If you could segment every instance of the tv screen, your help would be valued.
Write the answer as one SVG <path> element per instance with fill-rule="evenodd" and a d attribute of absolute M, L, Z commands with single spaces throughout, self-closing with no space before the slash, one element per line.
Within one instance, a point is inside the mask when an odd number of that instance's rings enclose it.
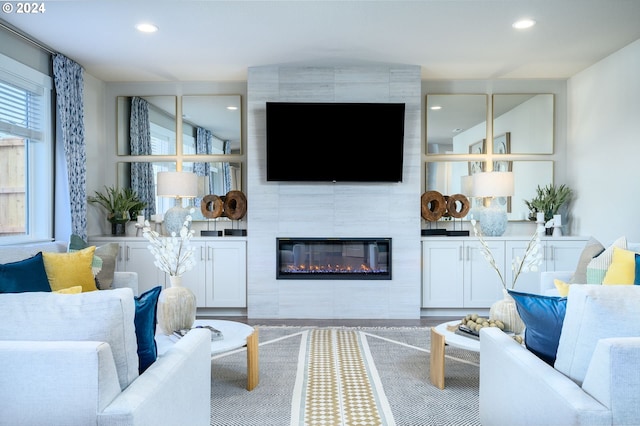
<path fill-rule="evenodd" d="M 399 103 L 312 103 L 266 102 L 266 161 L 268 181 L 364 182 L 402 182 L 405 104 Z"/>

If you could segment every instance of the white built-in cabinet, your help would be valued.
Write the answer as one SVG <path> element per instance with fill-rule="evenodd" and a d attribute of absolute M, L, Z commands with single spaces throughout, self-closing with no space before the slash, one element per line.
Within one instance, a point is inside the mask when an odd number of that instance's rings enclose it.
<path fill-rule="evenodd" d="M 496 301 L 502 298 L 502 285 L 497 273 L 483 256 L 478 239 L 474 237 L 424 237 L 422 241 L 422 308 L 460 309 L 467 308 L 488 308 Z M 575 270 L 580 255 L 588 238 L 578 237 L 570 237 L 548 238 L 544 237 L 541 242 L 543 253 L 543 262 L 538 272 L 530 272 L 521 274 L 517 281 L 515 290 L 537 293 L 539 288 L 540 271 L 551 270 Z M 508 286 L 512 279 L 511 260 L 516 256 L 523 256 L 529 241 L 529 237 L 493 237 L 485 238 L 498 268 Z"/>
<path fill-rule="evenodd" d="M 195 248 L 196 263 L 193 269 L 183 275 L 182 284 L 192 290 L 196 296 L 198 308 L 218 307 L 231 308 L 246 308 L 246 237 L 204 238 L 194 238 L 190 241 Z M 149 242 L 141 237 L 93 237 L 88 241 L 94 245 L 99 246 L 106 243 L 116 242 L 120 245 L 116 270 L 138 272 L 139 294 L 159 285 L 165 287 L 169 283 L 168 276 L 154 265 L 154 257 L 148 249 Z"/>

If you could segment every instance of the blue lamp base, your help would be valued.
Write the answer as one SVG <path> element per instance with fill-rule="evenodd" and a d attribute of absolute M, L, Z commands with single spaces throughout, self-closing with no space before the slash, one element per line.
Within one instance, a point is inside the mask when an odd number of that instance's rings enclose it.
<path fill-rule="evenodd" d="M 189 208 L 179 206 L 175 206 L 166 211 L 164 218 L 164 222 L 165 230 L 168 235 L 172 235 L 174 233 L 179 236 L 182 226 L 183 226 L 187 216 L 190 212 Z"/>
<path fill-rule="evenodd" d="M 495 207 L 483 207 L 476 210 L 474 214 L 479 222 L 482 234 L 486 236 L 502 236 L 506 230 L 508 218 L 506 211 Z"/>

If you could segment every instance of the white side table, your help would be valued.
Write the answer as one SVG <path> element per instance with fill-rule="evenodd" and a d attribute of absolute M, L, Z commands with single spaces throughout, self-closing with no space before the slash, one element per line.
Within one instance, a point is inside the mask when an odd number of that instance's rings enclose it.
<path fill-rule="evenodd" d="M 258 340 L 258 331 L 252 327 L 246 324 L 234 321 L 220 320 L 195 320 L 193 327 L 202 326 L 210 326 L 221 331 L 224 337 L 222 340 L 215 340 L 211 342 L 211 354 L 214 355 L 247 346 L 247 390 L 251 391 L 259 384 L 259 363 Z M 159 357 L 166 352 L 179 338 L 172 335 L 166 335 L 158 328 L 155 338 Z"/>
<path fill-rule="evenodd" d="M 461 320 L 456 320 L 440 324 L 434 328 L 431 328 L 430 355 L 430 377 L 431 383 L 440 389 L 444 389 L 445 385 L 445 345 L 449 345 L 463 349 L 476 352 L 480 352 L 480 344 L 479 340 L 459 335 L 448 329 L 459 324 Z"/>

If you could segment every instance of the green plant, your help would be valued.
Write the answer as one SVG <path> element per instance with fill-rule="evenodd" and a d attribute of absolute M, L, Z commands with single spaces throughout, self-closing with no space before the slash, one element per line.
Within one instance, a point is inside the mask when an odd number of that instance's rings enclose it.
<path fill-rule="evenodd" d="M 105 187 L 105 192 L 100 192 L 96 191 L 94 196 L 89 196 L 87 200 L 91 203 L 97 204 L 104 208 L 107 212 L 107 219 L 113 223 L 128 221 L 131 217 L 131 212 L 137 213 L 146 206 L 146 203 L 142 202 L 135 191 L 129 188 L 124 189 L 113 187 Z"/>
<path fill-rule="evenodd" d="M 530 212 L 529 220 L 536 220 L 536 212 L 544 212 L 545 221 L 551 220 L 555 214 L 557 214 L 561 206 L 571 199 L 573 192 L 570 188 L 564 185 L 557 186 L 550 184 L 542 188 L 538 185 L 536 190 L 537 194 L 533 199 L 524 201 Z"/>

